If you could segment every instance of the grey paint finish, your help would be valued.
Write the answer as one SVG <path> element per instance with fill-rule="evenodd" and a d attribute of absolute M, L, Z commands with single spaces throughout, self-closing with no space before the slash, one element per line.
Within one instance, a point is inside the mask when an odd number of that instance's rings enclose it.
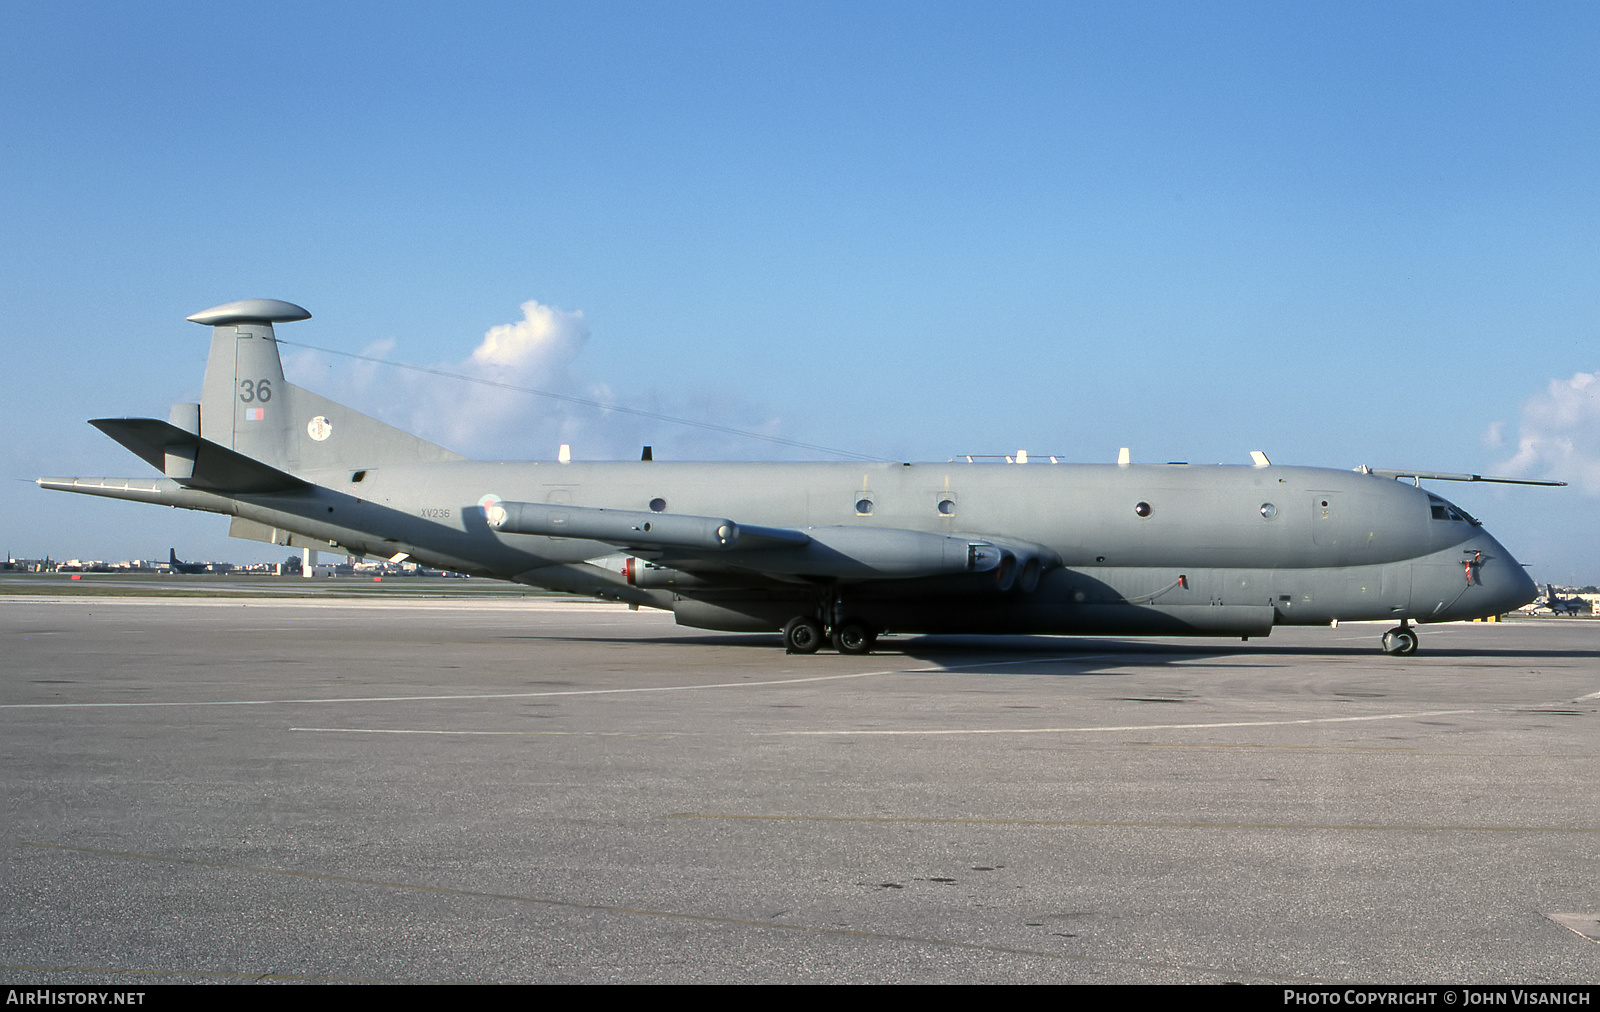
<path fill-rule="evenodd" d="M 264 323 L 301 321 L 312 318 L 310 312 L 292 303 L 273 299 L 247 299 L 229 303 L 196 313 L 187 318 L 189 322 L 215 327 L 244 323 Z"/>
<path fill-rule="evenodd" d="M 476 462 L 296 387 L 284 379 L 271 322 L 298 318 L 299 307 L 248 300 L 191 317 L 215 325 L 195 438 L 190 405 L 174 409 L 175 424 L 145 420 L 99 420 L 98 425 L 171 476 L 160 480 L 40 479 L 44 487 L 230 514 L 244 536 L 388 557 L 401 552 L 430 565 L 673 610 L 681 622 L 723 629 L 776 628 L 797 617 L 831 628 L 853 620 L 876 631 L 1128 632 L 1263 635 L 1275 624 L 1321 624 L 1344 618 L 1434 622 L 1506 612 L 1537 593 L 1515 559 L 1480 526 L 1393 473 L 1275 466 L 905 463 Z M 654 586 L 638 585 L 637 573 L 655 565 Z M 614 567 L 605 560 L 621 553 L 637 563 Z"/>

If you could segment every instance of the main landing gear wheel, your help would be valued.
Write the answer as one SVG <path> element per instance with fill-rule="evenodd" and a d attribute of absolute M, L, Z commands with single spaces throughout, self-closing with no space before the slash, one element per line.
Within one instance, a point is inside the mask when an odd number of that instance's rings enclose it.
<path fill-rule="evenodd" d="M 783 638 L 787 653 L 808 654 L 814 653 L 822 646 L 824 639 L 822 627 L 812 619 L 801 616 L 791 620 L 783 629 Z"/>
<path fill-rule="evenodd" d="M 875 642 L 876 636 L 864 626 L 856 622 L 846 622 L 834 630 L 832 636 L 833 645 L 841 654 L 868 654 Z"/>
<path fill-rule="evenodd" d="M 1416 632 L 1408 626 L 1400 626 L 1386 632 L 1382 638 L 1383 649 L 1385 653 L 1396 656 L 1410 656 L 1416 652 L 1418 645 L 1418 638 Z"/>

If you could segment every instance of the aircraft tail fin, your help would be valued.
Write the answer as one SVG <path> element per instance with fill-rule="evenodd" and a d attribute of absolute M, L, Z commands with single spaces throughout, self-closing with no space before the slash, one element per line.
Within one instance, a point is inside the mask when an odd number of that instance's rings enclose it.
<path fill-rule="evenodd" d="M 194 432 L 207 441 L 294 476 L 311 471 L 369 468 L 393 464 L 463 459 L 460 455 L 285 381 L 273 324 L 308 319 L 311 313 L 290 303 L 267 299 L 249 299 L 223 305 L 189 316 L 191 322 L 212 327 L 212 338 L 200 405 L 174 405 L 172 423 L 184 429 L 192 416 Z"/>

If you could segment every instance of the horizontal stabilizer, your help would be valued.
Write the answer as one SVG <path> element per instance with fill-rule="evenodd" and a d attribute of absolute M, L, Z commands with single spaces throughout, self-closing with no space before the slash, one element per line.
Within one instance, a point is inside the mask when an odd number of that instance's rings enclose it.
<path fill-rule="evenodd" d="M 307 482 L 164 421 L 153 419 L 110 418 L 91 420 L 92 424 L 159 470 L 169 473 L 174 459 L 183 461 L 183 473 L 168 474 L 186 487 L 229 493 L 262 493 L 290 491 L 309 487 Z"/>

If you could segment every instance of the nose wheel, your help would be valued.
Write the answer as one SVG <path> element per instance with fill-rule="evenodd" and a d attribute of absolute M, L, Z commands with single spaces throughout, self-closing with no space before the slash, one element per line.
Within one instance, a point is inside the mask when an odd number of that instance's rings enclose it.
<path fill-rule="evenodd" d="M 1406 625 L 1401 625 L 1385 633 L 1382 638 L 1382 647 L 1385 653 L 1395 656 L 1410 656 L 1416 652 L 1418 645 L 1418 638 L 1415 630 Z"/>

